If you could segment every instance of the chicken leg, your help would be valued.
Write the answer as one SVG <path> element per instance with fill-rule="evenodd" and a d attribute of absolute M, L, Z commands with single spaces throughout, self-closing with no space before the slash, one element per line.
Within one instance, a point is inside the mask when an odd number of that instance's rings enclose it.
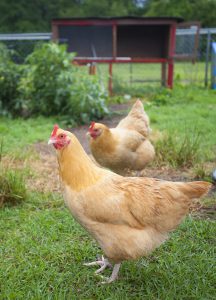
<path fill-rule="evenodd" d="M 109 267 L 112 268 L 112 266 L 109 262 L 108 259 L 104 258 L 104 256 L 102 256 L 101 260 L 99 260 L 92 262 L 88 263 L 84 263 L 85 266 L 92 266 L 99 265 L 100 267 L 99 269 L 95 271 L 95 274 L 98 274 L 102 272 L 107 268 L 105 267 Z"/>
<path fill-rule="evenodd" d="M 106 269 L 106 267 L 112 268 L 112 266 L 108 259 L 104 258 L 104 256 L 102 256 L 101 260 L 99 260 L 92 262 L 88 263 L 84 263 L 85 266 L 92 266 L 99 265 L 100 267 L 99 269 L 95 271 L 95 274 L 98 274 L 102 272 Z M 118 274 L 120 267 L 121 263 L 114 265 L 112 273 L 110 277 L 108 278 L 105 277 L 101 275 L 99 276 L 105 280 L 101 283 L 104 284 L 110 283 L 116 280 L 118 276 Z"/>
<path fill-rule="evenodd" d="M 119 264 L 115 264 L 111 275 L 109 278 L 106 278 L 106 281 L 102 282 L 102 284 L 107 284 L 112 282 L 116 280 L 118 276 L 119 268 L 120 270 L 121 263 L 117 263 Z"/>

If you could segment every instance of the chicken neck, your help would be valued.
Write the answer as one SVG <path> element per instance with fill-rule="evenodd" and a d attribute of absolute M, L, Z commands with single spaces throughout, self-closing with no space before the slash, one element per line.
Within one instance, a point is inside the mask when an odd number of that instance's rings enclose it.
<path fill-rule="evenodd" d="M 102 153 L 110 153 L 110 154 L 114 152 L 116 148 L 116 145 L 117 141 L 115 137 L 113 135 L 109 128 L 105 128 L 104 131 L 101 136 L 100 136 L 94 140 L 93 139 L 91 143 L 92 145 L 93 151 Z"/>
<path fill-rule="evenodd" d="M 75 136 L 72 136 L 70 144 L 58 152 L 59 171 L 63 182 L 67 185 L 71 187 L 74 191 L 78 192 L 94 184 L 104 175 L 105 171 L 94 164 L 90 159 Z"/>

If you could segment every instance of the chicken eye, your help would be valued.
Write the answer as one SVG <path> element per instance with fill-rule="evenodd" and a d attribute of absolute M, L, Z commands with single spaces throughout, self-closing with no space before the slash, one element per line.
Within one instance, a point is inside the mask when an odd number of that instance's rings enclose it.
<path fill-rule="evenodd" d="M 64 138 L 64 135 L 62 134 L 61 133 L 60 138 Z"/>

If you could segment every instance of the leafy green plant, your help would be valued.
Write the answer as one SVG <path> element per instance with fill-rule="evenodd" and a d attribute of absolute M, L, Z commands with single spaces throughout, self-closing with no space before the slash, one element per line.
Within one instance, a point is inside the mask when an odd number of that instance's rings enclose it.
<path fill-rule="evenodd" d="M 15 100 L 18 98 L 18 90 L 17 88 L 19 80 L 21 76 L 22 71 L 22 67 L 14 63 L 12 59 L 13 51 L 9 50 L 8 50 L 6 46 L 2 44 L 0 44 L 0 114 L 3 115 L 8 115 L 12 114 L 14 115 L 19 114 L 21 109 L 20 102 Z"/>
<path fill-rule="evenodd" d="M 188 168 L 194 166 L 198 162 L 200 158 L 199 154 L 200 146 L 200 133 L 195 130 L 191 132 L 185 132 L 184 136 L 180 137 L 174 132 L 172 133 L 170 132 L 161 139 L 158 140 L 155 145 L 156 150 L 156 154 L 155 163 L 160 166 L 167 164 L 171 165 L 173 167 L 186 167 Z"/>
<path fill-rule="evenodd" d="M 81 68 L 71 64 L 75 53 L 68 53 L 66 50 L 66 45 L 58 45 L 54 43 L 48 43 L 38 46 L 32 54 L 27 57 L 24 74 L 20 81 L 19 86 L 20 97 L 22 97 L 21 101 L 25 103 L 26 108 L 29 112 L 29 114 L 54 115 L 66 115 L 68 120 L 74 120 L 78 123 L 85 122 L 92 118 L 100 118 L 108 112 L 105 102 L 107 96 L 105 91 L 100 84 L 97 76 L 89 76 L 85 74 Z"/>
<path fill-rule="evenodd" d="M 20 81 L 19 85 L 19 89 L 21 96 L 25 102 L 26 108 L 32 113 L 36 114 L 41 113 L 44 115 L 56 114 L 66 105 L 68 96 L 68 86 L 72 84 L 73 72 L 70 67 L 70 62 L 74 55 L 66 53 L 66 49 L 65 46 L 59 46 L 51 43 L 49 44 L 39 45 L 32 54 L 27 57 L 23 76 Z"/>
<path fill-rule="evenodd" d="M 74 120 L 78 123 L 84 123 L 88 122 L 92 119 L 101 119 L 105 115 L 109 113 L 109 111 L 105 104 L 106 91 L 104 89 L 101 85 L 97 77 L 95 76 L 90 76 L 85 73 L 80 69 L 77 73 L 72 86 L 71 84 L 70 96 L 67 108 L 66 107 L 69 116 L 74 116 Z"/>

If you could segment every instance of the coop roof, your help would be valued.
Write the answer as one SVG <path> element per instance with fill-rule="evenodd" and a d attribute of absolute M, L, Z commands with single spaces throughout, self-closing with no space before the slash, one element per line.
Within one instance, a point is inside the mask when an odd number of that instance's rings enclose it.
<path fill-rule="evenodd" d="M 157 21 L 163 22 L 167 22 L 174 21 L 178 23 L 179 23 L 183 21 L 183 18 L 179 17 L 144 17 L 126 16 L 119 16 L 117 17 L 77 17 L 59 18 L 55 18 L 52 20 L 53 22 L 64 21 L 88 21 L 106 21 L 110 22 L 115 21 L 136 21 L 152 22 L 159 22 Z"/>

